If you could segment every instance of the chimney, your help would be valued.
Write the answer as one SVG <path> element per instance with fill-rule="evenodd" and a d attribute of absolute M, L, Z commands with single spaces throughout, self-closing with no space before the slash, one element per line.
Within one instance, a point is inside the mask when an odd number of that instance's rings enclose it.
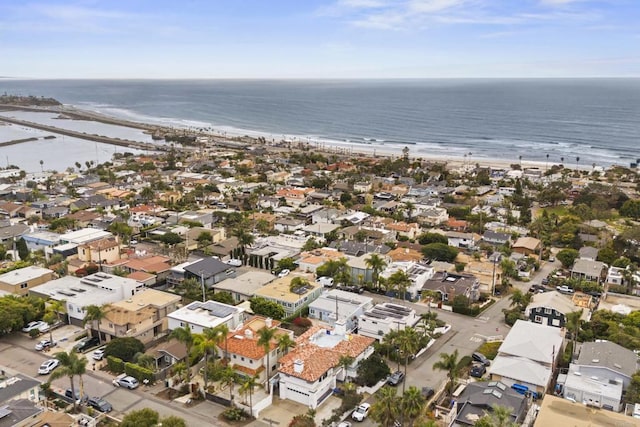
<path fill-rule="evenodd" d="M 248 338 L 252 338 L 253 336 L 253 331 L 251 329 L 247 328 L 245 331 L 245 336 Z"/>
<path fill-rule="evenodd" d="M 297 373 L 302 373 L 304 369 L 304 362 L 301 360 L 300 359 L 296 359 L 294 362 L 294 372 Z"/>
<path fill-rule="evenodd" d="M 346 334 L 346 322 L 344 319 L 340 319 L 335 322 L 334 327 L 334 334 L 336 335 L 340 335 L 345 336 Z"/>
<path fill-rule="evenodd" d="M 269 317 L 265 319 L 265 324 L 267 328 L 271 328 L 272 326 L 272 318 Z"/>

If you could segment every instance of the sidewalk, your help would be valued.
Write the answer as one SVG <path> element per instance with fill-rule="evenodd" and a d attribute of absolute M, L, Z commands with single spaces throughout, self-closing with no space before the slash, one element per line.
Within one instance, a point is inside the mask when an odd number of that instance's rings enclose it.
<path fill-rule="evenodd" d="M 307 413 L 309 409 L 307 406 L 290 400 L 284 399 L 274 396 L 272 405 L 261 412 L 259 419 L 247 425 L 253 427 L 261 427 L 273 425 L 275 426 L 286 427 L 290 422 L 294 416 Z M 331 417 L 333 409 L 337 408 L 341 405 L 342 400 L 335 396 L 330 396 L 321 406 L 317 408 L 315 418 L 317 425 L 322 420 Z"/>

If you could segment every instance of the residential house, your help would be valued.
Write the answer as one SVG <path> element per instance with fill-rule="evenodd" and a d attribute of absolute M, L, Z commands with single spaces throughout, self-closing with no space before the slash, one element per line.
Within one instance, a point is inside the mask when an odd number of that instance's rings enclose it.
<path fill-rule="evenodd" d="M 402 330 L 407 327 L 414 327 L 420 319 L 414 310 L 406 306 L 386 302 L 378 304 L 367 310 L 359 317 L 358 324 L 358 334 L 381 340 L 388 333 L 393 330 Z"/>
<path fill-rule="evenodd" d="M 45 299 L 52 299 L 58 301 L 65 301 L 66 308 L 64 313 L 68 318 L 69 323 L 78 326 L 83 326 L 87 306 L 92 305 L 100 306 L 131 298 L 137 293 L 145 289 L 143 284 L 134 280 L 105 273 L 96 273 L 82 278 L 71 276 L 65 276 L 48 282 L 30 289 L 29 294 Z"/>
<path fill-rule="evenodd" d="M 223 280 L 231 277 L 235 277 L 236 273 L 236 268 L 212 257 L 208 257 L 189 264 L 183 267 L 185 280 L 186 279 L 192 278 L 203 284 L 203 286 L 210 287 Z"/>
<path fill-rule="evenodd" d="M 354 257 L 359 257 L 365 255 L 369 255 L 373 253 L 384 255 L 388 253 L 391 249 L 390 247 L 384 244 L 380 244 L 376 245 L 366 241 L 364 242 L 360 242 L 353 240 L 337 240 L 330 243 L 329 247 L 336 249 L 347 255 Z"/>
<path fill-rule="evenodd" d="M 430 266 L 410 261 L 411 262 L 393 262 L 387 265 L 385 269 L 380 274 L 381 278 L 388 279 L 394 274 L 399 271 L 404 272 L 409 279 L 409 282 L 404 295 L 400 293 L 398 289 L 394 290 L 393 293 L 402 299 L 415 300 L 419 297 L 426 282 L 433 278 L 435 274 L 435 270 Z"/>
<path fill-rule="evenodd" d="M 244 321 L 244 308 L 233 306 L 209 300 L 205 302 L 195 301 L 167 315 L 169 330 L 173 330 L 179 327 L 189 328 L 192 333 L 202 333 L 205 328 L 214 328 L 224 324 L 231 330 L 235 329 Z"/>
<path fill-rule="evenodd" d="M 485 243 L 497 246 L 507 245 L 511 243 L 511 235 L 507 233 L 502 233 L 488 230 L 483 233 L 482 241 Z"/>
<path fill-rule="evenodd" d="M 317 298 L 322 294 L 322 286 L 315 281 L 313 275 L 294 272 L 284 277 L 278 278 L 255 291 L 255 296 L 264 298 L 274 302 L 283 307 L 287 317 L 297 313 Z M 308 281 L 307 285 L 298 289 L 291 289 L 291 281 L 296 277 L 300 277 Z"/>
<path fill-rule="evenodd" d="M 590 407 L 577 404 L 569 400 L 551 395 L 546 395 L 540 405 L 533 427 L 562 426 L 582 427 L 605 426 L 638 426 L 638 420 L 624 414 L 607 411 L 601 411 Z"/>
<path fill-rule="evenodd" d="M 632 377 L 640 368 L 638 355 L 632 351 L 612 342 L 607 341 L 583 342 L 577 360 L 570 365 L 563 388 L 564 397 L 588 406 L 606 409 L 617 412 L 623 409 L 622 395 L 631 382 Z"/>
<path fill-rule="evenodd" d="M 579 249 L 579 254 L 578 258 L 583 260 L 596 261 L 599 251 L 597 248 L 589 246 L 584 246 Z"/>
<path fill-rule="evenodd" d="M 318 222 L 320 223 L 315 223 L 305 226 L 302 230 L 309 236 L 311 236 L 317 240 L 315 241 L 326 242 L 327 236 L 339 229 L 341 225 L 330 223 L 326 223 Z"/>
<path fill-rule="evenodd" d="M 284 233 L 293 232 L 304 229 L 306 225 L 305 219 L 295 218 L 291 218 L 285 217 L 283 218 L 279 218 L 275 221 L 274 225 L 274 229 L 279 232 Z"/>
<path fill-rule="evenodd" d="M 613 266 L 608 269 L 607 273 L 606 282 L 609 285 L 615 285 L 619 286 L 624 285 L 624 273 L 625 269 L 618 267 L 613 267 Z"/>
<path fill-rule="evenodd" d="M 537 293 L 533 295 L 530 303 L 525 310 L 525 316 L 529 321 L 550 326 L 562 328 L 566 327 L 567 316 L 569 313 L 583 309 L 581 320 L 588 321 L 590 315 L 589 306 L 583 308 L 573 303 L 573 297 L 577 295 L 566 295 L 556 291 Z M 589 299 L 592 297 L 583 295 Z"/>
<path fill-rule="evenodd" d="M 0 427 L 16 427 L 39 425 L 34 423 L 34 419 L 44 411 L 39 405 L 40 401 L 45 398 L 40 381 L 20 373 L 15 374 L 6 372 L 2 370 L 3 375 L 0 379 Z"/>
<path fill-rule="evenodd" d="M 474 248 L 479 241 L 479 237 L 473 233 L 468 233 L 453 231 L 446 232 L 446 236 L 448 239 L 448 245 L 456 248 L 469 249 Z"/>
<path fill-rule="evenodd" d="M 0 291 L 4 291 L 16 295 L 23 296 L 27 295 L 30 290 L 37 286 L 52 280 L 54 276 L 54 271 L 45 268 L 33 266 L 26 267 L 10 271 L 1 275 L 0 276 Z"/>
<path fill-rule="evenodd" d="M 246 301 L 253 297 L 258 289 L 274 280 L 277 277 L 272 274 L 264 271 L 258 271 L 252 270 L 240 275 L 236 277 L 226 279 L 214 285 L 213 288 L 217 292 L 227 292 L 232 295 L 233 300 L 238 303 L 242 301 Z"/>
<path fill-rule="evenodd" d="M 417 219 L 420 224 L 431 226 L 437 226 L 441 224 L 446 223 L 449 219 L 449 214 L 445 208 L 436 207 L 432 207 L 423 210 L 418 214 Z"/>
<path fill-rule="evenodd" d="M 82 262 L 99 264 L 107 263 L 111 263 L 115 262 L 121 258 L 120 249 L 120 245 L 117 238 L 114 236 L 110 236 L 101 239 L 88 242 L 84 244 L 78 245 L 78 257 Z"/>
<path fill-rule="evenodd" d="M 513 251 L 527 256 L 531 255 L 535 255 L 539 254 L 542 246 L 541 240 L 531 237 L 519 237 L 516 241 L 512 246 Z"/>
<path fill-rule="evenodd" d="M 31 230 L 29 226 L 21 223 L 11 224 L 9 220 L 4 221 L 0 221 L 0 244 L 7 246 L 12 246 L 13 242 L 20 239 L 24 235 L 30 232 Z"/>
<path fill-rule="evenodd" d="M 601 283 L 604 279 L 606 277 L 607 267 L 603 262 L 583 259 L 576 259 L 571 270 L 571 278 Z"/>
<path fill-rule="evenodd" d="M 396 238 L 401 237 L 405 237 L 411 240 L 417 238 L 422 232 L 421 227 L 416 223 L 397 222 L 393 222 L 385 225 L 384 227 L 385 229 L 396 233 Z"/>
<path fill-rule="evenodd" d="M 507 420 L 513 425 L 521 425 L 525 418 L 528 408 L 528 398 L 517 392 L 502 382 L 493 381 L 491 382 L 469 382 L 464 389 L 455 399 L 456 416 L 450 425 L 452 427 L 459 427 L 474 426 L 480 418 L 492 413 L 494 407 L 498 406 L 508 408 L 511 417 Z"/>
<path fill-rule="evenodd" d="M 168 332 L 168 324 L 167 315 L 178 309 L 181 297 L 177 295 L 152 289 L 146 289 L 126 299 L 109 304 L 105 311 L 105 316 L 100 322 L 99 328 L 103 340 L 108 341 L 114 338 L 127 337 L 133 337 L 146 344 Z"/>
<path fill-rule="evenodd" d="M 359 317 L 367 310 L 373 308 L 373 299 L 366 296 L 336 289 L 332 289 L 324 292 L 315 300 L 309 306 L 309 317 L 316 319 L 332 327 L 338 322 L 344 322 L 347 331 L 350 332 L 357 330 Z"/>
<path fill-rule="evenodd" d="M 410 247 L 401 247 L 400 245 L 395 249 L 391 250 L 385 255 L 393 262 L 412 262 L 416 263 L 421 262 L 424 258 L 424 256 L 420 250 Z"/>
<path fill-rule="evenodd" d="M 278 367 L 279 375 L 279 398 L 292 400 L 314 410 L 331 396 L 339 378 L 344 379 L 348 376 L 355 376 L 355 370 L 359 363 L 370 356 L 373 352 L 373 345 L 374 339 L 356 334 L 347 334 L 344 329 L 331 329 L 318 326 L 313 326 L 296 340 L 296 346 L 287 354 L 280 359 Z M 355 361 L 345 370 L 340 364 L 340 356 L 351 356 Z"/>
<path fill-rule="evenodd" d="M 171 270 L 171 258 L 160 255 L 137 255 L 137 254 L 127 259 L 123 259 L 108 265 L 103 265 L 103 271 L 111 273 L 117 268 L 124 270 L 128 275 L 127 277 L 131 278 L 140 277 L 135 280 L 140 280 L 141 274 L 148 278 L 144 280 L 147 286 L 151 286 L 163 283 L 167 280 Z"/>
<path fill-rule="evenodd" d="M 277 368 L 278 362 L 283 355 L 287 353 L 290 349 L 278 349 L 278 342 L 279 336 L 288 335 L 294 342 L 294 335 L 292 331 L 280 327 L 281 322 L 260 316 L 255 316 L 248 320 L 237 330 L 229 332 L 225 341 L 218 345 L 218 353 L 226 355 L 234 370 L 240 375 L 250 377 L 256 376 L 258 384 L 263 384 L 272 377 Z M 267 354 L 263 345 L 258 344 L 260 330 L 265 328 L 274 330 L 274 337 L 269 344 L 269 359 L 267 364 Z M 267 373 L 267 366 L 270 365 Z"/>
<path fill-rule="evenodd" d="M 302 252 L 298 260 L 296 261 L 301 271 L 315 273 L 318 268 L 329 261 L 336 261 L 347 257 L 343 253 L 335 249 L 326 247 L 328 248 L 319 248 L 308 251 Z"/>
<path fill-rule="evenodd" d="M 60 240 L 60 234 L 52 232 L 45 230 L 38 230 L 33 232 L 23 235 L 27 248 L 31 251 L 43 250 L 46 256 L 50 255 L 52 248 L 59 244 Z"/>
<path fill-rule="evenodd" d="M 555 366 L 563 353 L 564 329 L 521 320 L 517 320 L 498 349 L 498 353 L 489 369 L 491 381 L 500 381 L 510 387 L 516 383 L 526 387 L 532 392 L 544 394 L 551 383 Z"/>
<path fill-rule="evenodd" d="M 478 300 L 480 296 L 480 285 L 479 281 L 474 275 L 468 274 L 447 272 L 445 271 L 437 271 L 433 277 L 425 282 L 422 288 L 423 291 L 430 291 L 440 293 L 442 302 L 452 302 L 457 295 L 463 295 L 473 302 Z"/>

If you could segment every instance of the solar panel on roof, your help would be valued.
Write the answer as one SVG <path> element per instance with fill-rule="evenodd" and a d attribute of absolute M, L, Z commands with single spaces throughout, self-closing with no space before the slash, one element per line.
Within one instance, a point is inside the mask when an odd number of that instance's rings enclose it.
<path fill-rule="evenodd" d="M 12 412 L 8 407 L 6 404 L 5 406 L 1 407 L 0 408 L 0 419 L 5 417 L 11 414 Z"/>

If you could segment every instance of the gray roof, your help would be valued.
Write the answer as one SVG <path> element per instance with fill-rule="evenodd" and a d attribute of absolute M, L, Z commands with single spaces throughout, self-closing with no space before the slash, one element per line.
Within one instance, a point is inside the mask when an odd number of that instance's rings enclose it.
<path fill-rule="evenodd" d="M 35 402 L 30 401 L 27 399 L 19 399 L 4 404 L 0 406 L 0 427 L 9 427 L 17 425 L 22 425 L 21 423 L 28 419 L 33 417 L 43 411 L 42 409 L 36 406 Z"/>
<path fill-rule="evenodd" d="M 457 400 L 458 400 L 458 413 L 456 417 L 456 425 L 474 425 L 475 421 L 485 415 L 487 411 L 491 412 L 493 405 L 503 406 L 511 409 L 511 421 L 514 422 L 521 420 L 526 410 L 526 397 L 516 392 L 501 382 L 471 382 L 466 387 Z"/>
<path fill-rule="evenodd" d="M 571 271 L 574 273 L 583 274 L 589 276 L 600 276 L 605 265 L 605 264 L 599 261 L 593 261 L 585 259 L 577 259 L 574 264 Z"/>
<path fill-rule="evenodd" d="M 582 345 L 579 356 L 576 362 L 577 365 L 600 367 L 607 368 L 613 371 L 621 373 L 630 378 L 640 367 L 638 363 L 638 356 L 632 351 L 612 342 L 604 341 L 588 342 Z"/>
<path fill-rule="evenodd" d="M 256 290 L 275 279 L 276 277 L 268 272 L 264 271 L 250 271 L 233 278 L 224 279 L 212 287 L 218 291 L 222 291 L 235 292 L 244 295 L 253 296 Z"/>
<path fill-rule="evenodd" d="M 4 404 L 15 397 L 32 388 L 40 386 L 40 382 L 23 374 L 18 374 L 0 382 L 0 398 L 0 404 Z M 4 383 L 5 387 L 1 387 Z"/>
<path fill-rule="evenodd" d="M 579 249 L 579 257 L 585 259 L 591 259 L 595 260 L 597 257 L 599 251 L 598 249 L 594 247 L 585 246 Z"/>
<path fill-rule="evenodd" d="M 205 278 L 216 275 L 230 269 L 236 269 L 229 265 L 224 263 L 217 259 L 210 257 L 203 259 L 185 267 L 184 266 L 184 270 L 196 276 L 200 277 L 203 273 Z"/>

